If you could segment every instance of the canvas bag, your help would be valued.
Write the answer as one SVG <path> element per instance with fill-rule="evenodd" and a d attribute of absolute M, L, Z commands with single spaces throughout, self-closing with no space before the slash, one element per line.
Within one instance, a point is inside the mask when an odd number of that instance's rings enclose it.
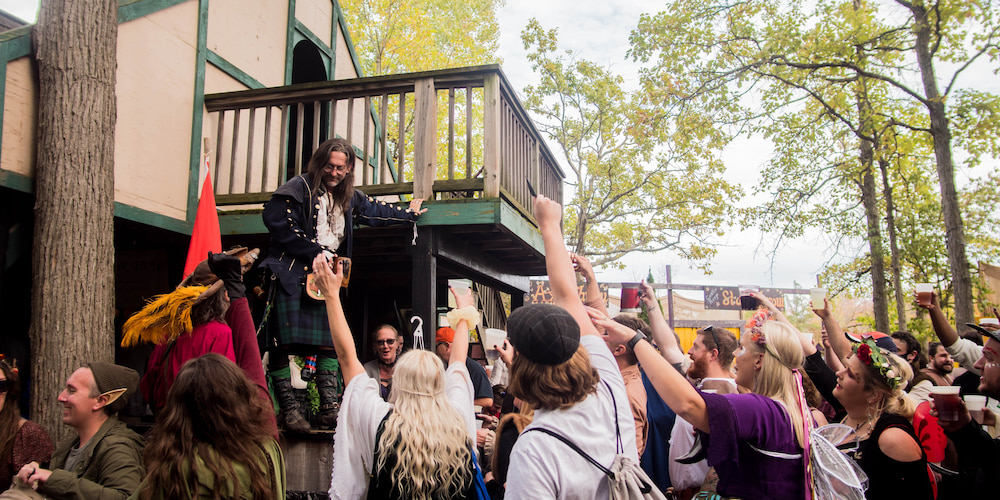
<path fill-rule="evenodd" d="M 616 455 L 610 467 L 605 467 L 567 438 L 556 432 L 548 429 L 538 427 L 528 429 L 524 432 L 538 431 L 552 436 L 561 441 L 600 470 L 608 477 L 611 500 L 641 499 L 654 500 L 666 500 L 665 496 L 656 488 L 654 483 L 640 466 L 624 454 L 617 414 L 617 408 L 613 393 L 607 383 L 602 381 L 609 390 L 615 410 L 616 444 Z"/>

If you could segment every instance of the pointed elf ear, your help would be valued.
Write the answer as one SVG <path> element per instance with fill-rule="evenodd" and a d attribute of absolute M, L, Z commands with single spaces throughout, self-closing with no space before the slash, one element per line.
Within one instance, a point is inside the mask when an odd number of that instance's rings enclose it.
<path fill-rule="evenodd" d="M 111 404 L 123 395 L 129 389 L 125 388 L 120 388 L 103 393 L 97 398 L 106 397 L 108 401 L 102 406 L 106 406 Z"/>

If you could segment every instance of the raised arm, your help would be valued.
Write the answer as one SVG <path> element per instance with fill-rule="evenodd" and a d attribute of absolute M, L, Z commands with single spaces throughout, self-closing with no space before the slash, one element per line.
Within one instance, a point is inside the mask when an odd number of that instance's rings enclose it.
<path fill-rule="evenodd" d="M 533 209 L 544 243 L 546 258 L 546 268 L 555 305 L 562 307 L 572 315 L 579 325 L 581 330 L 581 335 L 600 335 L 590 319 L 578 293 L 575 275 L 568 252 L 565 247 L 561 228 L 562 214 L 562 206 L 543 195 L 539 195 L 534 200 Z"/>
<path fill-rule="evenodd" d="M 585 305 L 599 310 L 607 314 L 606 305 L 601 295 L 600 288 L 591 264 L 587 258 L 573 253 L 570 257 L 573 264 L 577 271 L 586 280 L 585 294 L 586 298 Z"/>
<path fill-rule="evenodd" d="M 329 263 L 322 254 L 315 257 L 313 264 L 313 268 L 317 286 L 323 294 L 325 301 L 332 340 L 336 351 L 346 387 L 356 376 L 365 374 L 364 368 L 358 357 L 354 339 L 344 313 L 340 297 L 340 288 L 343 281 L 343 274 L 342 263 L 338 261 L 335 271 L 331 269 Z"/>
<path fill-rule="evenodd" d="M 471 288 L 464 289 L 464 293 L 459 293 L 455 288 L 448 288 L 455 298 L 456 304 L 456 313 L 449 313 L 449 324 L 454 317 L 457 320 L 451 325 L 455 332 L 455 334 L 452 344 L 449 359 L 449 365 L 457 363 L 465 364 L 467 356 L 469 344 L 469 338 L 470 322 L 474 321 L 470 316 L 475 313 L 474 304 Z"/>
<path fill-rule="evenodd" d="M 649 379 L 664 402 L 678 415 L 690 423 L 697 429 L 707 433 L 710 433 L 707 408 L 703 399 L 689 382 L 662 357 L 651 344 L 644 340 L 640 340 L 633 347 L 634 352 Z M 607 341 L 617 343 L 628 343 L 637 334 L 633 330 L 604 316 L 594 310 L 590 310 L 595 323 L 605 329 Z"/>
<path fill-rule="evenodd" d="M 792 327 L 794 331 L 798 333 L 798 338 L 802 347 L 804 355 L 808 356 L 813 354 L 818 351 L 812 341 L 812 337 L 802 332 L 790 322 L 772 301 L 759 291 L 753 291 L 749 294 L 755 298 L 771 312 L 773 319 L 786 324 Z"/>
<path fill-rule="evenodd" d="M 958 333 L 948 320 L 941 308 L 939 302 L 939 298 L 936 292 L 932 292 L 932 297 L 931 304 L 926 306 L 918 302 L 918 306 L 928 309 L 934 330 L 941 342 L 946 347 L 950 347 L 958 341 L 959 337 Z"/>
<path fill-rule="evenodd" d="M 828 300 L 824 298 L 824 309 L 814 309 L 813 311 L 822 321 L 827 331 L 831 346 L 835 355 L 843 362 L 851 353 L 851 345 L 844 333 L 841 327 L 832 314 Z M 827 353 L 828 357 L 831 354 Z"/>
<path fill-rule="evenodd" d="M 653 340 L 659 348 L 662 356 L 670 365 L 675 365 L 684 361 L 685 355 L 678 345 L 677 338 L 664 317 L 654 290 L 648 283 L 642 282 L 640 286 L 640 298 L 646 309 Z"/>

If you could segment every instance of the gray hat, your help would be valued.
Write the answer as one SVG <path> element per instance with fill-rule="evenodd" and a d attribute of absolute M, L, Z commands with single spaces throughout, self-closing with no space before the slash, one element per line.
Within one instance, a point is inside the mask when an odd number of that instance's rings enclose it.
<path fill-rule="evenodd" d="M 137 372 L 133 369 L 109 363 L 99 362 L 94 362 L 87 365 L 93 373 L 98 392 L 102 394 L 122 389 L 126 389 L 124 393 L 105 406 L 113 413 L 117 412 L 126 407 L 128 397 L 137 390 L 140 378 Z"/>
<path fill-rule="evenodd" d="M 578 349 L 580 344 L 580 329 L 575 319 L 564 308 L 547 304 L 534 304 L 521 307 L 512 312 L 507 321 L 508 337 L 511 343 L 518 351 L 518 355 L 536 363 L 546 365 L 557 365 L 568 361 Z"/>
<path fill-rule="evenodd" d="M 987 336 L 999 342 L 1000 342 L 1000 331 L 992 331 L 985 328 L 979 325 L 971 323 L 966 323 L 966 326 L 970 327 L 976 330 L 982 334 L 982 335 Z"/>

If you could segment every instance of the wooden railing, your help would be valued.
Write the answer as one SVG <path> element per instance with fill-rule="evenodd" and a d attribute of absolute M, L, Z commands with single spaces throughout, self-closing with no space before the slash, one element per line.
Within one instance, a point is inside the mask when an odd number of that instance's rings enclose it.
<path fill-rule="evenodd" d="M 564 175 L 497 64 L 486 66 L 324 82 L 206 95 L 204 102 L 215 130 L 214 152 L 210 156 L 218 205 L 261 203 L 287 179 L 304 171 L 313 148 L 328 137 L 344 137 L 353 144 L 360 160 L 355 169 L 355 180 L 367 194 L 377 196 L 408 195 L 428 199 L 457 196 L 494 198 L 502 196 L 515 203 L 524 214 L 532 214 L 526 178 L 538 192 L 561 201 Z"/>

